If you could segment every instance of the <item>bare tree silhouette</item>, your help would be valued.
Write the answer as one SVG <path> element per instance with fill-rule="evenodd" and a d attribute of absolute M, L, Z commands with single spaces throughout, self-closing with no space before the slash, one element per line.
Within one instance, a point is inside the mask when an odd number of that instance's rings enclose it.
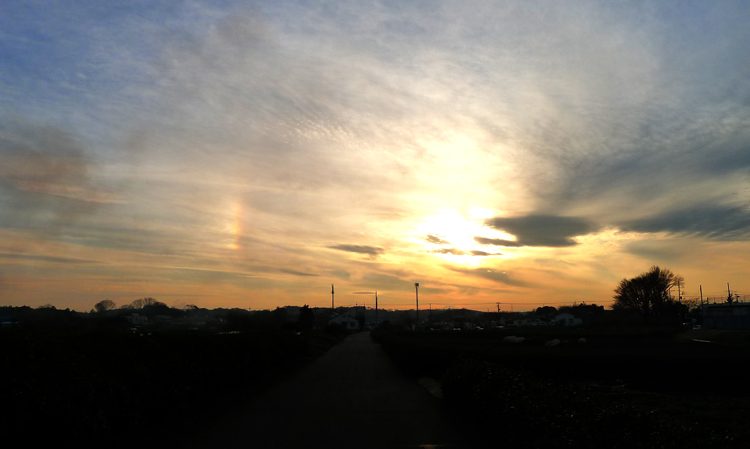
<path fill-rule="evenodd" d="M 670 294 L 670 289 L 682 282 L 682 277 L 665 268 L 653 266 L 650 270 L 633 278 L 621 280 L 615 291 L 613 309 L 617 311 L 630 312 L 635 312 L 641 315 L 646 320 L 670 318 L 679 313 L 679 304 L 672 300 Z"/>

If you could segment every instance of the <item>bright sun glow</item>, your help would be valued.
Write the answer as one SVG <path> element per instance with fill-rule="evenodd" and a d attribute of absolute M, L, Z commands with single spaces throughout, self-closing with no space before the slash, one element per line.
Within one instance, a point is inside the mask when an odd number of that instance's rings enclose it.
<path fill-rule="evenodd" d="M 478 236 L 515 240 L 515 236 L 490 228 L 484 223 L 487 219 L 495 215 L 492 210 L 474 207 L 469 209 L 466 214 L 453 209 L 445 209 L 424 219 L 417 229 L 418 237 L 423 243 L 427 250 L 444 259 L 457 264 L 469 266 L 478 266 L 482 265 L 482 259 L 486 259 L 494 254 L 500 255 L 497 249 L 480 244 L 474 238 Z"/>

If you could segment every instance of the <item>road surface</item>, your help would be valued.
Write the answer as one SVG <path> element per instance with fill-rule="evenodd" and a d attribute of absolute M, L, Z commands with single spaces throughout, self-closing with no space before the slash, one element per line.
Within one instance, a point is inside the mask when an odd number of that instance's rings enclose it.
<path fill-rule="evenodd" d="M 304 369 L 300 373 L 272 389 L 249 406 L 247 411 L 213 430 L 210 437 L 195 442 L 197 446 L 215 449 L 230 448 L 320 448 L 333 449 L 378 448 L 436 448 L 451 449 L 464 447 L 445 413 L 441 400 L 431 395 L 414 380 L 401 373 L 380 347 L 371 340 L 369 333 L 364 332 L 350 336 Z"/>

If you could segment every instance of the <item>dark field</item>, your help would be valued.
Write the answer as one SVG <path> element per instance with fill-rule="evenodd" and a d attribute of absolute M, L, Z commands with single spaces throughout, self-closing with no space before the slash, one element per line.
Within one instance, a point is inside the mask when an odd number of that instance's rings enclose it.
<path fill-rule="evenodd" d="M 573 448 L 669 448 L 750 447 L 750 430 L 746 424 L 750 405 L 746 376 L 750 360 L 750 333 L 623 325 L 582 328 L 546 327 L 443 331 L 407 331 L 405 326 L 385 325 L 371 333 L 387 354 L 360 333 L 328 353 L 347 333 L 325 325 L 328 316 L 321 310 L 302 310 L 297 318 L 278 311 L 172 309 L 158 304 L 137 309 L 119 309 L 97 314 L 47 309 L 9 308 L 0 333 L 0 380 L 3 386 L 0 432 L 8 439 L 30 447 L 45 443 L 68 447 L 185 447 L 207 440 L 206 448 L 221 440 L 233 447 L 245 447 L 248 443 L 297 441 L 284 447 L 346 446 L 362 436 L 371 447 L 391 447 L 387 442 L 452 443 L 448 447 Z M 374 439 L 356 425 L 361 422 L 392 429 Z"/>
<path fill-rule="evenodd" d="M 746 333 L 685 333 L 668 329 L 596 330 L 542 328 L 473 332 L 415 332 L 380 331 L 373 335 L 402 367 L 414 376 L 428 376 L 441 380 L 444 397 L 467 435 L 473 435 L 478 447 L 675 447 L 750 447 L 750 430 L 746 424 L 750 405 L 750 389 L 746 380 L 746 368 L 750 359 Z M 522 343 L 502 342 L 509 335 L 526 337 Z M 706 335 L 719 343 L 694 342 L 693 338 L 706 339 Z M 560 340 L 557 346 L 545 346 L 552 339 Z"/>
<path fill-rule="evenodd" d="M 288 330 L 274 330 L 231 332 L 177 330 L 145 332 L 63 327 L 38 327 L 33 329 L 0 329 L 1 381 L 4 389 L 0 420 L 2 437 L 28 445 L 44 442 L 56 442 L 67 447 L 140 447 L 177 444 L 206 426 L 231 414 L 233 410 L 317 356 L 338 341 L 337 337 L 319 332 L 299 333 Z"/>

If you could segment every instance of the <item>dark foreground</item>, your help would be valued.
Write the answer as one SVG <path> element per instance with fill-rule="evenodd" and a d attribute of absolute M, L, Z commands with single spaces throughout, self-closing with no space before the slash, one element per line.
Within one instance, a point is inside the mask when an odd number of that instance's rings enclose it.
<path fill-rule="evenodd" d="M 750 428 L 747 424 L 750 408 L 750 395 L 746 375 L 750 360 L 745 334 L 717 335 L 701 333 L 702 338 L 710 337 L 714 343 L 695 342 L 693 334 L 678 331 L 557 329 L 515 329 L 498 332 L 427 332 L 377 331 L 375 336 L 400 367 L 416 378 L 427 375 L 440 379 L 446 405 L 457 419 L 457 428 L 478 447 L 545 448 L 750 448 Z M 523 342 L 513 343 L 503 340 L 511 334 L 526 336 Z M 559 337 L 555 345 L 547 344 L 554 336 Z"/>
<path fill-rule="evenodd" d="M 363 448 L 450 448 L 465 447 L 457 436 L 440 400 L 432 396 L 413 379 L 406 377 L 378 345 L 371 340 L 369 333 L 359 333 L 349 337 L 296 375 L 274 388 L 254 403 L 242 415 L 223 423 L 193 442 L 194 447 L 217 448 Z"/>
<path fill-rule="evenodd" d="M 352 335 L 342 341 L 344 333 L 270 321 L 236 322 L 230 313 L 199 330 L 153 325 L 140 328 L 125 327 L 116 315 L 56 312 L 53 320 L 26 320 L 0 329 L 0 382 L 4 392 L 0 414 L 0 436 L 18 446 L 92 447 L 231 448 L 430 448 L 483 447 L 512 448 L 661 448 L 750 447 L 750 389 L 746 373 L 750 362 L 750 332 L 687 331 L 676 328 L 538 328 L 456 332 L 406 331 L 388 326 L 373 332 Z"/>
<path fill-rule="evenodd" d="M 3 395 L 0 410 L 0 434 L 5 441 L 18 443 L 16 447 L 38 447 L 45 443 L 60 447 L 174 447 L 201 428 L 232 414 L 261 393 L 301 368 L 337 342 L 339 338 L 323 333 L 303 333 L 280 330 L 250 331 L 184 331 L 180 330 L 131 332 L 107 326 L 102 329 L 87 329 L 78 323 L 76 327 L 52 327 L 4 329 L 0 333 L 0 379 Z"/>

